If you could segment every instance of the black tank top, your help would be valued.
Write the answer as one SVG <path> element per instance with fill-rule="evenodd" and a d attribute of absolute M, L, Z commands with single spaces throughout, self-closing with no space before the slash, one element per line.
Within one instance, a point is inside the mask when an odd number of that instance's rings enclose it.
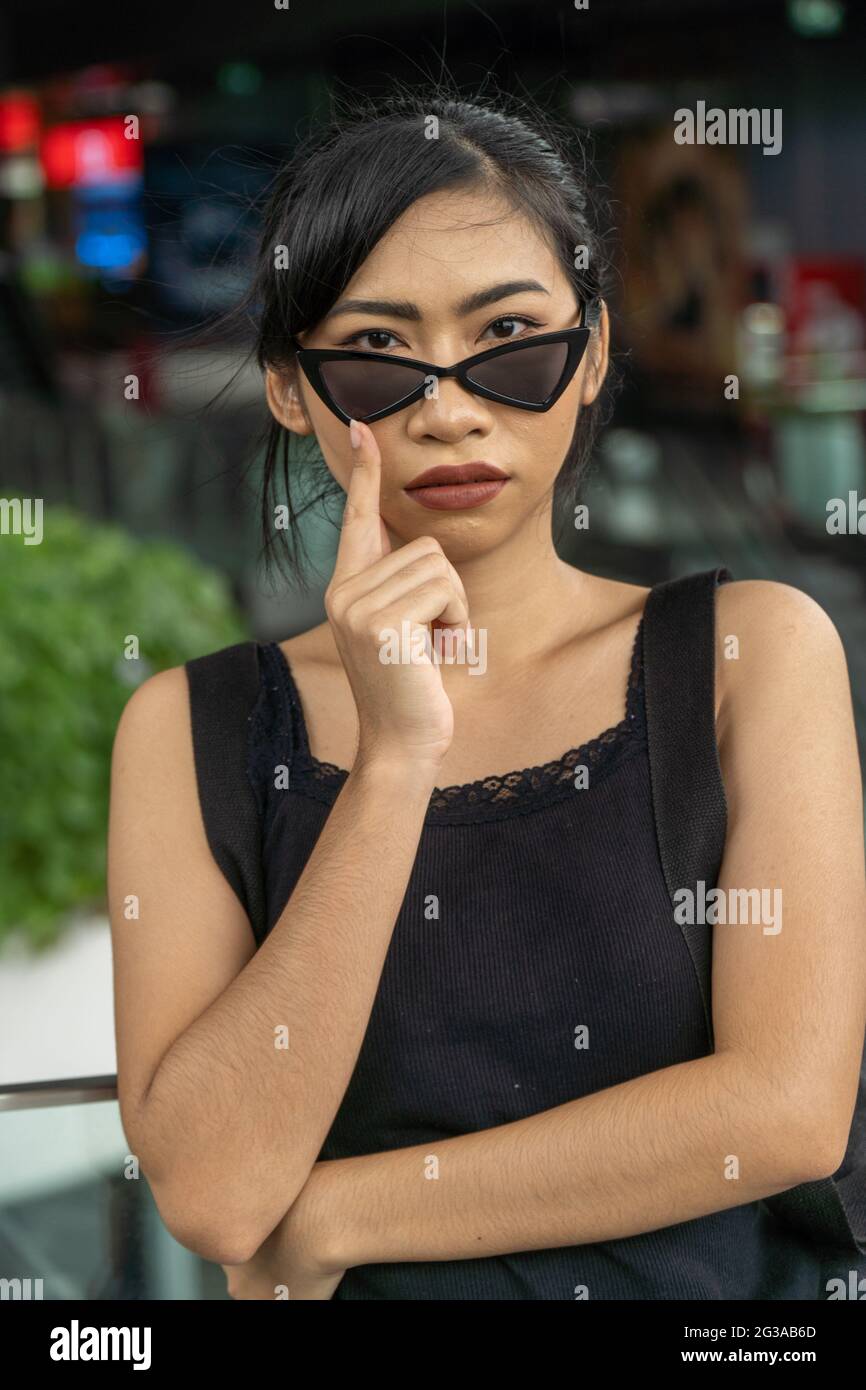
<path fill-rule="evenodd" d="M 682 931 L 675 926 L 654 824 L 644 683 L 644 614 L 636 623 L 621 721 L 551 763 L 434 791 L 354 1072 L 319 1157 L 332 1159 L 436 1142 L 522 1118 L 713 1051 L 695 966 Z M 825 1299 L 821 1254 L 758 1201 L 629 1238 L 477 1259 L 367 1265 L 347 1270 L 335 1299 Z M 280 918 L 348 773 L 311 755 L 299 693 L 282 649 L 273 642 L 256 645 L 258 680 L 242 754 L 260 846 L 260 883 L 240 885 L 221 852 L 223 870 L 250 902 L 258 944 Z M 212 802 L 214 768 L 206 775 L 196 682 L 191 682 L 193 729 L 204 820 L 213 845 L 230 843 L 232 832 Z M 274 770 L 288 768 L 288 788 Z"/>

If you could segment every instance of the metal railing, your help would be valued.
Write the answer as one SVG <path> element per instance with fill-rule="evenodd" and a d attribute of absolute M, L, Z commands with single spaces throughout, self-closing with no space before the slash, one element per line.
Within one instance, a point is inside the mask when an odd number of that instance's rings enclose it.
<path fill-rule="evenodd" d="M 0 1112 L 12 1110 L 52 1107 L 117 1099 L 117 1075 L 104 1075 L 91 1077 L 71 1078 L 0 1085 Z"/>
<path fill-rule="evenodd" d="M 124 1134 L 117 1099 L 117 1077 L 110 1074 L 0 1085 L 0 1268 L 0 1299 L 91 1300 L 227 1300 L 225 1273 L 182 1247 L 167 1230 Z"/>

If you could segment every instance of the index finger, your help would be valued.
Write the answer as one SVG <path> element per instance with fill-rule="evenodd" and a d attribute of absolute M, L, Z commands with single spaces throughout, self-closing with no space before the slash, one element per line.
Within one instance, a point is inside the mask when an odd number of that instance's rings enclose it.
<path fill-rule="evenodd" d="M 334 578 L 343 579 L 362 571 L 391 550 L 379 512 L 380 500 L 381 457 L 375 437 L 369 427 L 361 422 L 353 421 L 351 426 L 361 435 L 357 449 L 353 448 L 352 470 L 348 486 L 334 571 Z"/>

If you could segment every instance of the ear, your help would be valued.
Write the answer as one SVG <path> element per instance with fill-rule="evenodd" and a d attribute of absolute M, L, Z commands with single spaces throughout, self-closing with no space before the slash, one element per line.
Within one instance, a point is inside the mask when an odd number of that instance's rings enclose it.
<path fill-rule="evenodd" d="M 599 320 L 588 346 L 581 396 L 581 405 L 588 406 L 597 398 L 606 377 L 609 363 L 609 318 L 606 302 L 601 300 Z"/>
<path fill-rule="evenodd" d="M 300 396 L 297 374 L 286 372 L 281 373 L 268 366 L 265 373 L 265 382 L 267 403 L 275 419 L 286 428 L 297 435 L 306 436 L 313 433 L 313 426 L 307 414 Z"/>

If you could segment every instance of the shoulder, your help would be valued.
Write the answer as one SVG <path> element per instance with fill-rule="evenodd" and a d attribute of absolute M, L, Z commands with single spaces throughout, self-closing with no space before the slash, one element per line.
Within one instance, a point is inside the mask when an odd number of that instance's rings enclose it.
<path fill-rule="evenodd" d="M 153 759 L 167 761 L 191 748 L 194 719 L 211 710 L 231 720 L 238 711 L 250 711 L 259 693 L 261 679 L 258 643 L 248 641 L 230 645 L 154 674 L 137 687 L 123 708 L 115 735 L 115 750 L 146 748 Z"/>
<path fill-rule="evenodd" d="M 111 756 L 110 783 L 110 839 L 115 845 L 121 834 L 149 833 L 154 825 L 164 824 L 169 806 L 172 818 L 194 813 L 197 791 L 190 718 L 188 686 L 184 666 L 177 666 L 152 675 L 133 692 L 123 709 L 115 733 Z"/>
<path fill-rule="evenodd" d="M 734 580 L 719 586 L 717 592 L 717 625 L 732 624 L 750 632 L 767 636 L 777 633 L 787 639 L 804 637 L 817 643 L 842 644 L 837 631 L 827 612 L 807 593 L 791 585 L 773 580 Z"/>
<path fill-rule="evenodd" d="M 807 593 L 788 584 L 769 580 L 736 580 L 719 586 L 716 598 L 716 634 L 724 666 L 735 672 L 751 667 L 765 672 L 775 664 L 789 671 L 827 657 L 835 664 L 844 663 L 844 650 L 839 633 L 826 611 Z M 734 661 L 744 655 L 751 659 L 743 666 L 735 666 Z"/>
<path fill-rule="evenodd" d="M 249 700 L 256 695 L 260 676 L 259 644 L 251 640 L 233 644 L 188 660 L 182 664 L 154 674 L 137 687 L 125 705 L 118 725 L 117 736 L 125 738 L 146 737 L 159 731 L 164 733 L 173 728 L 188 729 L 196 694 L 202 691 L 204 698 L 213 697 L 215 704 L 242 686 L 241 694 Z"/>
<path fill-rule="evenodd" d="M 145 680 L 134 691 L 125 704 L 117 727 L 116 740 L 129 741 L 165 733 L 168 728 L 179 725 L 188 720 L 189 706 L 189 694 L 188 679 L 185 666 L 179 665 L 154 674 Z"/>
<path fill-rule="evenodd" d="M 190 708 L 188 681 L 185 668 L 181 665 L 154 674 L 137 687 L 124 706 L 115 732 L 111 771 L 115 777 L 135 768 L 152 767 L 155 772 L 162 765 L 170 775 L 172 769 L 180 778 L 186 763 L 191 761 Z"/>
<path fill-rule="evenodd" d="M 790 718 L 833 718 L 834 713 L 851 719 L 851 699 L 847 663 L 841 636 L 829 615 L 809 594 L 786 583 L 762 579 L 733 581 L 719 586 L 716 597 L 716 660 L 719 733 L 728 739 L 745 717 L 769 719 L 773 710 L 783 720 Z"/>

